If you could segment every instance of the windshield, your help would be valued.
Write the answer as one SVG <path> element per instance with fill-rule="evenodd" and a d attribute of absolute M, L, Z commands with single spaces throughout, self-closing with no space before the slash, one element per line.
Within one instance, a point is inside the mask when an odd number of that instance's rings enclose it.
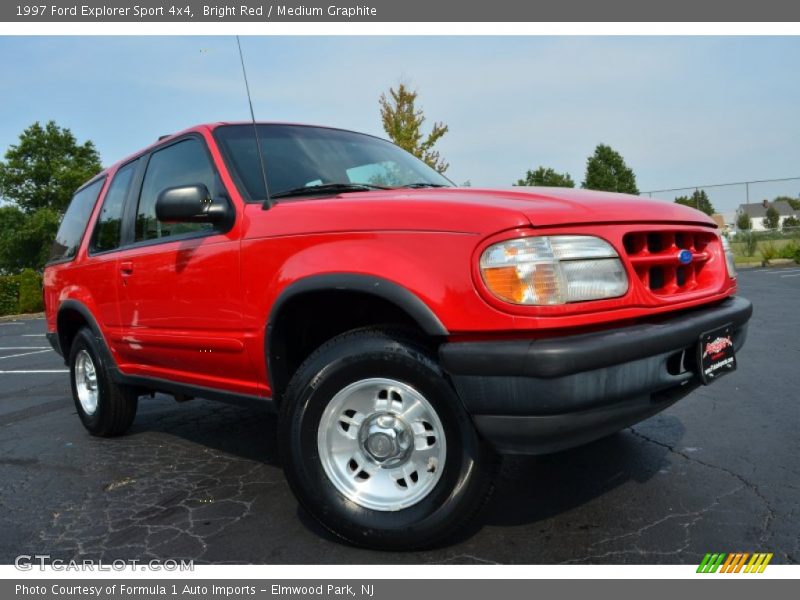
<path fill-rule="evenodd" d="M 258 125 L 258 131 L 267 177 L 270 194 L 281 195 L 302 188 L 309 188 L 310 194 L 314 186 L 331 186 L 326 189 L 335 190 L 330 184 L 354 184 L 351 190 L 342 187 L 340 191 L 358 191 L 378 187 L 392 187 L 452 186 L 450 181 L 420 160 L 389 142 L 367 135 L 334 129 L 296 125 Z M 264 187 L 252 125 L 230 125 L 217 128 L 214 134 L 220 146 L 229 168 L 234 175 L 248 200 L 260 201 L 265 198 Z"/>

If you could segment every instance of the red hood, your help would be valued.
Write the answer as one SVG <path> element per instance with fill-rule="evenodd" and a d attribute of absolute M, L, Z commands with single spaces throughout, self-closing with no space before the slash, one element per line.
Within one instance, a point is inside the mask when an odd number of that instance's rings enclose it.
<path fill-rule="evenodd" d="M 301 223 L 305 233 L 312 232 L 390 230 L 443 231 L 489 234 L 506 229 L 530 226 L 541 227 L 576 224 L 637 222 L 642 223 L 666 222 L 699 224 L 715 227 L 713 220 L 702 212 L 670 202 L 630 195 L 563 188 L 520 188 L 506 189 L 450 188 L 374 191 L 342 194 L 332 197 L 279 202 L 259 219 L 260 208 L 250 204 L 248 212 L 254 220 L 254 227 L 272 235 L 298 233 L 295 228 Z"/>
<path fill-rule="evenodd" d="M 495 203 L 518 210 L 528 218 L 533 226 L 549 226 L 562 224 L 620 223 L 625 222 L 687 222 L 715 226 L 714 220 L 700 211 L 672 202 L 625 194 L 566 188 L 526 187 L 503 190 L 468 190 L 468 194 L 486 198 L 487 202 Z"/>

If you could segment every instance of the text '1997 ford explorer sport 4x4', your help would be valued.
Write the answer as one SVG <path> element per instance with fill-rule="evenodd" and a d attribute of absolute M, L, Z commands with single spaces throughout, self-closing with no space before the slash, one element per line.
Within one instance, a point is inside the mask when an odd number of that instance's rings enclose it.
<path fill-rule="evenodd" d="M 734 370 L 753 307 L 737 296 L 732 254 L 711 218 L 681 205 L 618 194 L 551 188 L 461 189 L 408 153 L 381 139 L 344 130 L 298 125 L 221 123 L 196 127 L 169 137 L 104 171 L 77 191 L 64 217 L 44 276 L 48 337 L 68 363 L 76 409 L 88 432 L 102 437 L 123 434 L 133 422 L 139 396 L 154 392 L 264 405 L 279 411 L 279 444 L 288 482 L 302 505 L 328 529 L 358 545 L 395 549 L 421 547 L 440 542 L 475 516 L 489 495 L 496 453 L 550 453 L 609 435 L 663 410 L 695 388 Z"/>

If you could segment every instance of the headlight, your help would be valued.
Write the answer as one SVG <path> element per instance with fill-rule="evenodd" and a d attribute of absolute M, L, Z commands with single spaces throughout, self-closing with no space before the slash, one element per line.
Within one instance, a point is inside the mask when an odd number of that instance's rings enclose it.
<path fill-rule="evenodd" d="M 731 278 L 736 278 L 737 276 L 733 252 L 729 242 L 727 238 L 720 234 L 720 236 L 725 256 L 728 273 Z"/>
<path fill-rule="evenodd" d="M 485 250 L 480 259 L 480 269 L 487 288 L 497 297 L 508 302 L 525 305 L 554 305 L 624 296 L 628 288 L 627 275 L 615 249 L 604 240 L 592 236 L 566 235 L 519 238 L 495 244 Z"/>

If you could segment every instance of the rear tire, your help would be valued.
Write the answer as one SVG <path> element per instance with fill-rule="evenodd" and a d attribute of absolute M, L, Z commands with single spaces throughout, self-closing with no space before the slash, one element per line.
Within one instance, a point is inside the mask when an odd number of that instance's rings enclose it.
<path fill-rule="evenodd" d="M 353 331 L 332 339 L 314 352 L 294 374 L 281 404 L 280 447 L 288 482 L 303 507 L 328 530 L 356 545 L 378 549 L 405 550 L 429 547 L 445 540 L 475 517 L 488 499 L 497 462 L 494 452 L 479 438 L 456 393 L 429 351 L 421 344 L 402 333 L 371 329 Z"/>
<path fill-rule="evenodd" d="M 71 345 L 69 357 L 70 375 L 73 398 L 77 412 L 84 426 L 93 436 L 112 437 L 124 434 L 129 428 L 135 417 L 138 405 L 138 395 L 130 388 L 116 384 L 112 379 L 108 367 L 103 360 L 97 340 L 91 330 L 84 327 L 76 335 Z"/>

